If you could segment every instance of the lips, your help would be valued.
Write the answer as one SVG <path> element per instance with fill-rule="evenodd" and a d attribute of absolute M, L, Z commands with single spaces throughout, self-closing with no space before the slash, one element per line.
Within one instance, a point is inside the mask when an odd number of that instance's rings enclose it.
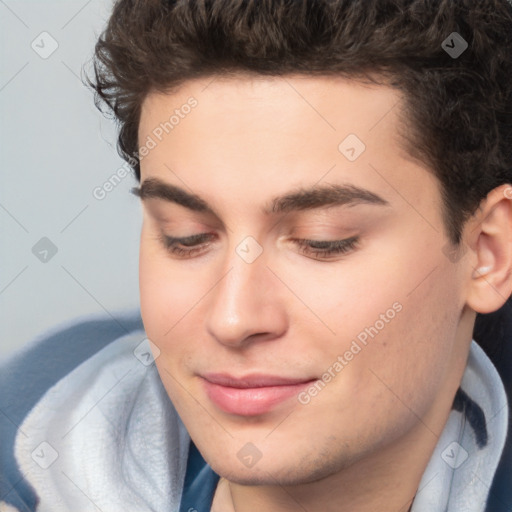
<path fill-rule="evenodd" d="M 211 373 L 200 376 L 207 395 L 214 404 L 224 412 L 241 416 L 253 416 L 263 414 L 270 411 L 279 404 L 296 396 L 316 379 L 306 378 L 289 378 L 260 374 L 254 374 L 242 377 L 234 377 L 227 374 Z"/>

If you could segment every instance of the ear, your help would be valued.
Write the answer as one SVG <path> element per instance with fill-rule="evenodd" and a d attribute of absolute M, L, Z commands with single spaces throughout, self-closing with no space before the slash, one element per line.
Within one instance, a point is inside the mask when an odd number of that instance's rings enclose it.
<path fill-rule="evenodd" d="M 468 292 L 466 301 L 468 306 L 478 313 L 484 314 L 494 312 L 502 306 L 512 293 L 512 185 L 503 185 L 492 190 L 482 202 L 477 212 L 466 224 L 464 231 L 464 240 L 471 252 L 471 258 L 467 258 Z"/>

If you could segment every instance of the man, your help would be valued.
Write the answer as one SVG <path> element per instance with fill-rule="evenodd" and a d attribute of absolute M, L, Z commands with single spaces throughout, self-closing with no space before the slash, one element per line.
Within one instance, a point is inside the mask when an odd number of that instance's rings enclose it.
<path fill-rule="evenodd" d="M 108 26 L 97 45 L 93 87 L 120 122 L 119 148 L 135 170 L 143 215 L 140 252 L 141 325 L 87 357 L 74 357 L 76 368 L 63 376 L 28 409 L 16 435 L 14 454 L 24 481 L 3 506 L 41 510 L 310 511 L 498 511 L 492 488 L 506 443 L 509 410 L 505 388 L 492 362 L 473 339 L 476 316 L 500 310 L 512 293 L 512 187 L 511 142 L 512 10 L 505 1 L 441 3 L 433 8 L 428 2 L 268 1 L 169 2 L 117 1 Z M 6 380 L 14 397 L 14 376 Z"/>

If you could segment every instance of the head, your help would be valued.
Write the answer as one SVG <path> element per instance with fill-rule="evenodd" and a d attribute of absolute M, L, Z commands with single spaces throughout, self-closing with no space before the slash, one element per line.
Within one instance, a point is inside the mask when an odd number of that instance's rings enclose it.
<path fill-rule="evenodd" d="M 147 335 L 161 353 L 155 360 L 164 385 L 198 448 L 216 471 L 240 482 L 309 482 L 381 452 L 408 435 L 412 441 L 426 425 L 438 429 L 463 373 L 476 316 L 498 310 L 511 294 L 510 199 L 508 184 L 512 182 L 512 9 L 505 0 L 491 0 L 475 9 L 473 1 L 441 1 L 435 10 L 425 1 L 227 1 L 120 1 L 116 3 L 108 25 L 97 44 L 93 84 L 99 103 L 112 110 L 120 126 L 118 149 L 134 168 L 143 205 L 140 263 L 141 309 Z M 217 373 L 239 377 L 264 373 L 307 383 L 291 390 L 292 396 L 260 408 L 220 397 L 213 382 Z M 442 47 L 453 31 L 469 44 L 456 58 Z M 244 464 L 244 449 L 258 459 L 257 465 Z"/>

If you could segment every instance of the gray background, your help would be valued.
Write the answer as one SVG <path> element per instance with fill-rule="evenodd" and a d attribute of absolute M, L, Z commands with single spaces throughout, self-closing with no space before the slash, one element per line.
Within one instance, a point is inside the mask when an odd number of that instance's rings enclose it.
<path fill-rule="evenodd" d="M 111 8 L 111 0 L 20 1 L 0 0 L 0 153 L 1 175 L 0 198 L 0 360 L 47 331 L 85 317 L 119 318 L 123 312 L 139 308 L 138 283 L 138 241 L 141 223 L 141 211 L 137 198 L 128 192 L 137 183 L 131 173 L 101 201 L 93 197 L 93 190 L 104 183 L 124 163 L 116 152 L 116 128 L 111 120 L 103 118 L 94 106 L 92 92 L 83 86 L 80 79 L 82 68 L 89 69 L 95 41 L 105 24 Z M 45 236 L 58 249 L 54 256 L 48 242 L 40 241 Z M 57 49 L 47 56 L 57 43 Z"/>

